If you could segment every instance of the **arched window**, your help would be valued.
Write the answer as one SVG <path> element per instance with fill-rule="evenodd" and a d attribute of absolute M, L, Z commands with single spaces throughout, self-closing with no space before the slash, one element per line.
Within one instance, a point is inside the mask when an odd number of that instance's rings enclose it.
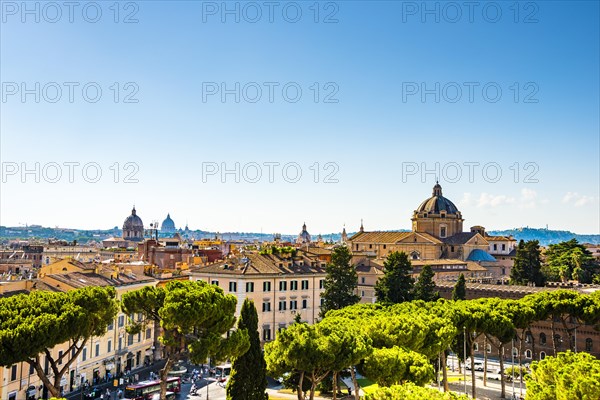
<path fill-rule="evenodd" d="M 526 339 L 525 342 L 528 343 L 532 343 L 533 341 L 533 336 L 531 332 L 529 330 L 526 335 Z"/>
<path fill-rule="evenodd" d="M 475 352 L 479 351 L 478 343 L 474 343 L 473 345 L 473 349 Z"/>
<path fill-rule="evenodd" d="M 519 353 L 517 348 L 515 347 L 512 348 L 512 353 L 513 357 L 518 357 Z"/>
<path fill-rule="evenodd" d="M 532 351 L 528 349 L 525 352 L 525 358 L 530 359 L 532 358 Z"/>
<path fill-rule="evenodd" d="M 486 349 L 487 353 L 491 353 L 492 349 L 491 343 L 490 345 L 489 343 L 486 345 Z"/>
<path fill-rule="evenodd" d="M 562 339 L 560 335 L 559 334 L 555 334 L 554 337 L 554 341 L 556 345 L 557 348 L 561 346 L 562 342 Z"/>
<path fill-rule="evenodd" d="M 411 256 L 412 260 L 418 260 L 420 259 L 420 255 L 418 251 L 414 250 L 416 251 L 411 252 Z"/>
<path fill-rule="evenodd" d="M 540 333 L 540 344 L 546 344 L 546 337 L 545 333 L 541 332 L 543 333 Z"/>
<path fill-rule="evenodd" d="M 591 352 L 593 347 L 593 340 L 591 338 L 587 338 L 586 341 L 586 352 Z"/>
<path fill-rule="evenodd" d="M 545 359 L 546 355 L 546 353 L 542 351 L 541 353 L 540 351 L 540 360 L 541 360 Z"/>

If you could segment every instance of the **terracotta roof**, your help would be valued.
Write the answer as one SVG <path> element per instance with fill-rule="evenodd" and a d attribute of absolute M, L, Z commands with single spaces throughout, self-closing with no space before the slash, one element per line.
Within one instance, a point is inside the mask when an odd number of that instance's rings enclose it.
<path fill-rule="evenodd" d="M 396 243 L 414 235 L 420 236 L 426 240 L 438 244 L 442 242 L 435 237 L 425 232 L 414 232 L 410 231 L 406 232 L 378 231 L 374 231 L 372 232 L 360 232 L 352 236 L 353 237 L 348 240 L 353 242 L 378 243 L 386 243 L 384 244 Z"/>
<path fill-rule="evenodd" d="M 512 239 L 504 236 L 491 236 L 486 235 L 484 238 L 489 241 L 516 241 L 513 237 Z"/>
<path fill-rule="evenodd" d="M 443 239 L 443 242 L 447 244 L 453 245 L 464 244 L 477 234 L 477 232 L 461 232 L 447 238 Z"/>
<path fill-rule="evenodd" d="M 251 253 L 241 258 L 232 258 L 210 265 L 193 268 L 193 272 L 202 272 L 237 275 L 260 274 L 306 274 L 325 273 L 325 269 L 320 267 L 322 262 L 315 260 L 317 266 L 313 267 L 303 261 L 301 266 L 299 260 L 287 259 L 283 259 L 275 255 Z M 287 266 L 292 262 L 292 266 Z"/>
<path fill-rule="evenodd" d="M 134 276 L 129 276 L 121 273 L 117 279 L 112 279 L 98 274 L 92 273 L 71 272 L 67 274 L 56 274 L 48 275 L 48 277 L 63 283 L 74 288 L 81 288 L 91 286 L 115 286 L 115 287 L 128 285 L 138 283 L 154 281 L 152 278 L 144 276 L 139 278 Z"/>

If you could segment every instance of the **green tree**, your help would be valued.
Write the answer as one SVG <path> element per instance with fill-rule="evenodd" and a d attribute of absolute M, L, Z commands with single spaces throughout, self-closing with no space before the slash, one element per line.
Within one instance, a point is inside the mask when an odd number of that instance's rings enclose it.
<path fill-rule="evenodd" d="M 36 291 L 29 294 L 22 294 L 0 299 L 0 365 L 9 366 L 18 362 L 27 362 L 36 372 L 53 397 L 60 397 L 60 380 L 79 356 L 91 337 L 104 335 L 109 324 L 113 322 L 118 309 L 115 299 L 116 293 L 113 287 L 86 287 L 86 288 L 60 293 L 41 291 Z M 60 356 L 54 357 L 51 351 L 55 346 L 67 342 L 69 347 Z M 51 370 L 46 374 L 45 369 L 44 355 Z"/>
<path fill-rule="evenodd" d="M 414 286 L 413 293 L 413 298 L 416 300 L 422 300 L 428 302 L 435 301 L 440 298 L 439 293 L 435 290 L 436 286 L 433 280 L 434 274 L 430 265 L 425 265 L 422 270 Z"/>
<path fill-rule="evenodd" d="M 346 246 L 341 246 L 333 249 L 331 262 L 326 267 L 326 271 L 327 275 L 324 282 L 324 291 L 321 295 L 323 302 L 320 314 L 322 319 L 329 310 L 336 310 L 360 302 L 360 297 L 354 293 L 357 287 L 358 279 L 356 271 L 354 267 L 351 263 L 352 256 L 349 250 Z"/>
<path fill-rule="evenodd" d="M 561 243 L 550 245 L 545 254 L 545 262 L 543 271 L 548 281 L 558 281 L 577 280 L 582 283 L 591 283 L 598 270 L 598 264 L 594 259 L 592 255 L 583 245 L 578 243 L 577 239 L 572 239 Z"/>
<path fill-rule="evenodd" d="M 390 387 L 380 387 L 373 391 L 365 394 L 365 400 L 446 400 L 468 400 L 468 397 L 464 395 L 458 395 L 452 392 L 442 393 L 435 389 L 418 386 L 412 383 L 407 383 L 402 385 L 394 385 Z"/>
<path fill-rule="evenodd" d="M 466 281 L 464 275 L 461 273 L 454 287 L 452 294 L 452 300 L 465 300 L 466 298 Z"/>
<path fill-rule="evenodd" d="M 375 381 L 381 386 L 389 386 L 402 383 L 411 382 L 421 386 L 433 379 L 434 375 L 434 368 L 426 356 L 411 350 L 395 346 L 391 348 L 374 349 L 371 355 L 366 358 L 362 367 L 364 374 L 369 378 Z"/>
<path fill-rule="evenodd" d="M 571 399 L 586 400 L 595 400 L 600 398 L 600 361 L 586 352 L 575 353 L 569 351 L 559 354 L 555 357 L 550 356 L 541 361 L 534 361 L 531 365 L 531 375 L 526 375 L 527 389 L 526 400 L 567 400 Z"/>
<path fill-rule="evenodd" d="M 510 279 L 510 283 L 513 285 L 527 285 L 531 283 L 537 286 L 544 286 L 545 282 L 545 278 L 542 273 L 541 252 L 538 240 L 525 241 L 521 240 L 518 245 L 516 250 L 516 254 L 513 267 L 511 268 Z"/>
<path fill-rule="evenodd" d="M 357 382 L 353 367 L 366 357 L 372 352 L 372 341 L 363 331 L 360 325 L 354 321 L 347 319 L 335 317 L 330 318 L 328 317 L 318 324 L 318 328 L 319 334 L 327 337 L 328 351 L 333 357 L 331 369 L 333 373 L 333 400 L 337 399 L 337 382 L 339 372 L 346 368 L 350 367 L 353 382 L 355 387 L 358 387 Z M 357 399 L 358 397 L 358 392 L 354 392 Z"/>
<path fill-rule="evenodd" d="M 310 325 L 302 323 L 295 323 L 280 331 L 277 335 L 275 340 L 265 345 L 265 359 L 267 363 L 267 371 L 273 376 L 281 376 L 288 374 L 299 373 L 297 392 L 298 400 L 305 400 L 304 380 L 308 379 L 311 383 L 310 392 L 310 399 L 313 400 L 316 387 L 332 370 L 334 357 L 328 350 L 327 338 L 319 334 L 317 325 Z"/>
<path fill-rule="evenodd" d="M 162 328 L 162 333 L 159 339 L 163 346 L 166 357 L 166 364 L 160 372 L 161 384 L 160 399 L 165 400 L 166 394 L 168 372 L 176 361 L 187 356 L 195 363 L 204 363 L 209 356 L 216 361 L 239 356 L 247 351 L 250 345 L 247 330 L 236 330 L 227 336 L 223 336 L 235 325 L 235 312 L 237 300 L 234 295 L 225 295 L 220 287 L 201 281 L 173 281 L 162 287 L 145 287 L 139 290 L 127 293 L 122 296 L 122 309 L 125 314 L 130 315 L 139 313 L 143 315 L 142 321 L 132 321 L 127 329 L 130 334 L 140 332 L 147 323 L 159 321 Z"/>
<path fill-rule="evenodd" d="M 412 300 L 412 289 L 414 281 L 411 276 L 412 266 L 407 254 L 403 252 L 391 252 L 384 262 L 384 276 L 378 279 L 375 286 L 375 292 L 378 302 L 387 303 L 399 303 Z"/>
<path fill-rule="evenodd" d="M 260 339 L 258 329 L 258 315 L 253 301 L 246 299 L 243 304 L 237 327 L 240 331 L 246 330 L 248 333 L 250 345 L 248 351 L 236 358 L 233 363 L 231 377 L 229 378 L 226 390 L 227 394 L 227 399 L 254 400 L 264 400 L 268 398 L 266 394 L 267 381 L 266 376 L 266 365 L 260 343 Z"/>

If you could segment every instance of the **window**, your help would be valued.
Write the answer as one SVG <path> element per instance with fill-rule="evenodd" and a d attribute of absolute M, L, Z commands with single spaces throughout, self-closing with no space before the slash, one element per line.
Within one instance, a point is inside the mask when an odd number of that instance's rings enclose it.
<path fill-rule="evenodd" d="M 145 339 L 151 339 L 152 330 L 149 328 L 145 330 L 147 331 L 146 332 Z"/>
<path fill-rule="evenodd" d="M 279 305 L 278 310 L 281 311 L 285 311 L 286 309 L 286 301 L 279 301 Z"/>
<path fill-rule="evenodd" d="M 501 247 L 504 252 L 506 249 L 506 245 L 504 244 L 502 244 Z"/>
<path fill-rule="evenodd" d="M 214 280 L 210 282 L 212 283 L 210 284 L 217 286 L 219 286 L 219 282 L 218 280 Z"/>
<path fill-rule="evenodd" d="M 270 292 L 271 290 L 271 282 L 267 281 L 263 282 L 263 291 L 266 292 Z"/>
<path fill-rule="evenodd" d="M 531 332 L 529 330 L 526 334 L 526 337 L 525 342 L 528 343 L 532 343 L 533 341 L 533 337 Z"/>
<path fill-rule="evenodd" d="M 33 365 L 30 365 L 29 371 L 29 375 L 33 375 L 35 373 L 35 369 Z"/>
<path fill-rule="evenodd" d="M 138 343 L 141 342 L 142 339 L 141 332 L 138 332 L 137 337 L 137 341 Z"/>
<path fill-rule="evenodd" d="M 108 325 L 107 330 L 109 331 L 113 330 L 114 326 L 114 322 L 112 322 Z"/>
<path fill-rule="evenodd" d="M 302 301 L 302 309 L 307 309 L 307 301 L 308 300 L 304 299 Z"/>
<path fill-rule="evenodd" d="M 321 279 L 319 282 L 319 289 L 323 289 L 324 287 L 324 279 Z"/>
<path fill-rule="evenodd" d="M 361 277 L 361 284 L 365 284 L 366 280 L 366 278 L 365 277 Z"/>
<path fill-rule="evenodd" d="M 493 247 L 493 248 L 496 252 L 497 248 L 497 244 L 494 244 Z"/>
<path fill-rule="evenodd" d="M 451 252 L 454 252 L 455 250 L 454 246 L 451 246 Z"/>
<path fill-rule="evenodd" d="M 263 327 L 263 341 L 270 341 L 271 339 L 271 330 L 269 325 Z"/>
<path fill-rule="evenodd" d="M 356 245 L 356 251 L 360 250 L 359 249 L 359 245 L 357 243 Z"/>
<path fill-rule="evenodd" d="M 262 311 L 265 312 L 270 312 L 271 310 L 271 306 L 270 302 L 263 302 L 262 307 Z"/>
<path fill-rule="evenodd" d="M 290 303 L 290 310 L 296 310 L 297 308 L 297 301 L 295 300 L 291 300 Z"/>
<path fill-rule="evenodd" d="M 487 353 L 491 353 L 492 349 L 491 343 L 490 345 L 489 342 L 486 346 L 486 351 Z"/>
<path fill-rule="evenodd" d="M 440 227 L 440 237 L 446 237 L 446 228 L 447 227 L 444 226 Z"/>
<path fill-rule="evenodd" d="M 109 339 L 107 343 L 107 353 L 110 353 L 112 350 L 112 340 Z"/>
<path fill-rule="evenodd" d="M 286 291 L 287 289 L 287 282 L 285 281 L 280 281 L 279 284 L 279 291 Z"/>
<path fill-rule="evenodd" d="M 556 347 L 559 348 L 562 343 L 562 339 L 560 335 L 559 334 L 555 334 L 554 337 L 554 342 L 556 343 Z"/>
<path fill-rule="evenodd" d="M 280 332 L 285 329 L 285 323 L 280 323 L 282 324 L 279 324 L 278 328 L 278 332 Z"/>
<path fill-rule="evenodd" d="M 86 361 L 87 357 L 87 347 L 84 347 L 82 353 L 82 361 Z"/>
<path fill-rule="evenodd" d="M 62 365 L 62 360 L 61 358 L 63 354 L 63 352 L 61 349 L 58 353 L 58 365 Z"/>
<path fill-rule="evenodd" d="M 100 343 L 98 342 L 96 342 L 95 347 L 95 357 L 98 357 L 100 354 Z"/>
<path fill-rule="evenodd" d="M 542 351 L 541 353 L 540 351 L 540 360 L 541 360 L 545 359 L 546 355 L 546 353 Z"/>
<path fill-rule="evenodd" d="M 133 345 L 133 336 L 132 334 L 128 334 L 127 338 L 127 342 L 128 346 Z"/>
<path fill-rule="evenodd" d="M 254 292 L 254 283 L 252 282 L 247 282 L 246 285 L 246 292 Z"/>
<path fill-rule="evenodd" d="M 298 288 L 298 281 L 296 280 L 290 282 L 290 290 L 297 290 Z"/>
<path fill-rule="evenodd" d="M 365 290 L 361 291 L 361 297 L 364 297 L 365 295 L 365 291 L 363 291 Z"/>
<path fill-rule="evenodd" d="M 324 304 L 324 300 L 322 297 L 320 300 L 320 306 L 322 307 Z"/>
<path fill-rule="evenodd" d="M 124 325 L 125 318 L 124 315 L 120 315 L 118 318 L 118 327 L 123 327 Z"/>
<path fill-rule="evenodd" d="M 525 352 L 525 358 L 530 359 L 532 358 L 532 351 L 529 349 L 528 348 Z"/>
<path fill-rule="evenodd" d="M 540 344 L 546 344 L 546 335 L 544 333 L 540 333 Z"/>
<path fill-rule="evenodd" d="M 118 350 L 119 352 L 122 348 L 122 344 L 123 338 L 122 336 L 119 336 L 118 346 Z"/>
<path fill-rule="evenodd" d="M 586 352 L 591 352 L 593 347 L 593 342 L 591 338 L 587 338 L 586 340 L 586 344 L 585 346 Z"/>
<path fill-rule="evenodd" d="M 478 343 L 474 343 L 473 345 L 473 349 L 476 353 L 477 351 L 478 353 L 479 349 Z"/>
<path fill-rule="evenodd" d="M 386 244 L 384 244 L 383 247 L 383 249 L 386 249 Z"/>
<path fill-rule="evenodd" d="M 512 353 L 513 357 L 516 357 L 514 358 L 518 357 L 519 353 L 518 355 L 518 349 L 514 347 L 512 349 Z"/>
<path fill-rule="evenodd" d="M 229 282 L 229 291 L 232 292 L 236 292 L 237 290 L 237 282 Z"/>
<path fill-rule="evenodd" d="M 11 366 L 11 381 L 15 381 L 17 378 L 17 366 L 16 364 Z"/>
<path fill-rule="evenodd" d="M 302 290 L 308 290 L 309 288 L 309 281 L 307 280 L 302 280 Z"/>

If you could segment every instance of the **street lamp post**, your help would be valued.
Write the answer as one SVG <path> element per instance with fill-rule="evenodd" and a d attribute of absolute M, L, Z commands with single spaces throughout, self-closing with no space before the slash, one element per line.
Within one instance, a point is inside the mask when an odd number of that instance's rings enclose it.
<path fill-rule="evenodd" d="M 463 327 L 463 341 L 464 353 L 463 357 L 464 361 L 463 369 L 463 373 L 464 387 L 465 395 L 467 395 L 467 391 L 466 374 L 466 353 L 467 355 L 466 346 L 466 327 Z"/>
<path fill-rule="evenodd" d="M 514 348 L 515 350 L 514 343 L 514 337 L 512 340 L 511 356 L 512 372 L 512 394 L 513 392 L 512 398 L 515 399 L 515 380 L 514 355 Z"/>

